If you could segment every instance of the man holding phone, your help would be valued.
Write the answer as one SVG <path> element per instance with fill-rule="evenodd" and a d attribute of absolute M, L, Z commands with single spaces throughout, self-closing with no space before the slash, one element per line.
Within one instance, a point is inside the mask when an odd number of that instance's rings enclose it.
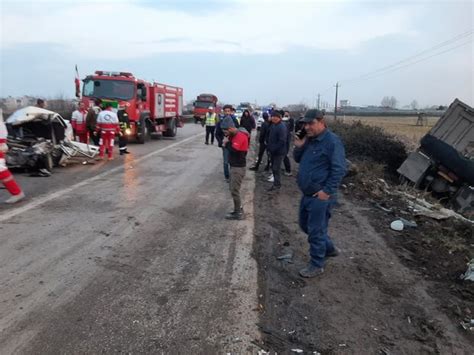
<path fill-rule="evenodd" d="M 324 272 L 325 257 L 338 256 L 338 251 L 334 246 L 328 234 L 328 225 L 332 209 L 336 201 L 336 195 L 337 189 L 346 173 L 346 164 L 344 147 L 339 137 L 328 129 L 322 112 L 318 110 L 308 110 L 301 121 L 304 125 L 306 136 L 301 138 L 295 135 L 294 160 L 300 164 L 297 182 L 299 187 L 303 194 L 300 205 L 299 214 L 299 225 L 308 236 L 308 241 L 310 245 L 310 262 L 304 269 L 300 270 L 300 276 L 308 278 L 318 276 Z"/>

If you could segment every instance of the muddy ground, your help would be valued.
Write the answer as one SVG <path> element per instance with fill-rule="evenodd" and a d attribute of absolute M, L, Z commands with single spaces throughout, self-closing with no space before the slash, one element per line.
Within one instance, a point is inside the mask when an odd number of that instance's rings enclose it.
<path fill-rule="evenodd" d="M 345 182 L 350 185 L 341 193 L 340 204 L 334 211 L 330 226 L 330 233 L 337 246 L 342 249 L 341 255 L 328 261 L 324 275 L 315 279 L 301 279 L 297 272 L 308 260 L 308 244 L 297 223 L 297 212 L 300 195 L 294 177 L 285 177 L 280 193 L 268 194 L 267 173 L 259 172 L 256 179 L 255 198 L 255 212 L 256 256 L 259 267 L 260 328 L 263 334 L 260 346 L 267 351 L 280 353 L 295 353 L 291 350 L 301 349 L 306 353 L 339 354 L 473 354 L 474 340 L 472 333 L 461 328 L 460 323 L 464 318 L 472 318 L 474 296 L 472 283 L 462 283 L 458 276 L 465 270 L 467 258 L 472 255 L 472 228 L 453 228 L 451 221 L 438 222 L 418 218 L 419 228 L 400 232 L 391 231 L 388 227 L 394 216 L 376 208 L 368 186 L 363 189 L 354 189 L 360 181 L 353 178 Z M 290 250 L 294 253 L 292 262 L 279 261 L 276 257 Z M 441 235 L 449 230 L 454 237 L 451 249 Z"/>

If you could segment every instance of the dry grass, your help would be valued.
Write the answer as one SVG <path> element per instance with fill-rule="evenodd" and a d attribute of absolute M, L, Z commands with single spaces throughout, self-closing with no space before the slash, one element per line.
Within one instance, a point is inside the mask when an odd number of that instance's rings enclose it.
<path fill-rule="evenodd" d="M 402 142 L 406 144 L 409 150 L 417 149 L 419 140 L 435 125 L 439 118 L 435 117 L 427 117 L 428 125 L 424 126 L 416 126 L 417 117 L 380 117 L 346 116 L 342 118 L 344 123 L 350 123 L 359 121 L 368 125 L 380 127 L 386 132 L 399 138 Z"/>

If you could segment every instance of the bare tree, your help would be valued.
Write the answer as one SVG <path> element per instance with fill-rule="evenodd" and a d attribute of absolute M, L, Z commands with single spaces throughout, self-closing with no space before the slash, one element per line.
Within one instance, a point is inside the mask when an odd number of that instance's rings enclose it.
<path fill-rule="evenodd" d="M 392 108 L 392 109 L 396 108 L 398 104 L 398 100 L 393 96 L 390 97 L 386 96 L 382 98 L 381 105 L 383 107 Z"/>
<path fill-rule="evenodd" d="M 413 100 L 410 104 L 411 109 L 415 110 L 418 109 L 418 102 L 415 100 Z"/>

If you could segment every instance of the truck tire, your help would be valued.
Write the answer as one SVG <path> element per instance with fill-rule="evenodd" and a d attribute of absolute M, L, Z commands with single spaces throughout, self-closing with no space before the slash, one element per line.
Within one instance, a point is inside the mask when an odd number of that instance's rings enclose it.
<path fill-rule="evenodd" d="M 170 122 L 169 123 L 167 130 L 164 132 L 163 131 L 163 136 L 168 137 L 175 137 L 177 133 L 177 125 L 176 118 L 172 118 Z"/>
<path fill-rule="evenodd" d="M 143 144 L 148 140 L 150 136 L 150 132 L 148 124 L 148 119 L 145 117 L 144 117 L 140 119 L 140 126 L 138 129 L 138 133 L 136 137 L 137 141 L 137 143 L 142 144 Z"/>

